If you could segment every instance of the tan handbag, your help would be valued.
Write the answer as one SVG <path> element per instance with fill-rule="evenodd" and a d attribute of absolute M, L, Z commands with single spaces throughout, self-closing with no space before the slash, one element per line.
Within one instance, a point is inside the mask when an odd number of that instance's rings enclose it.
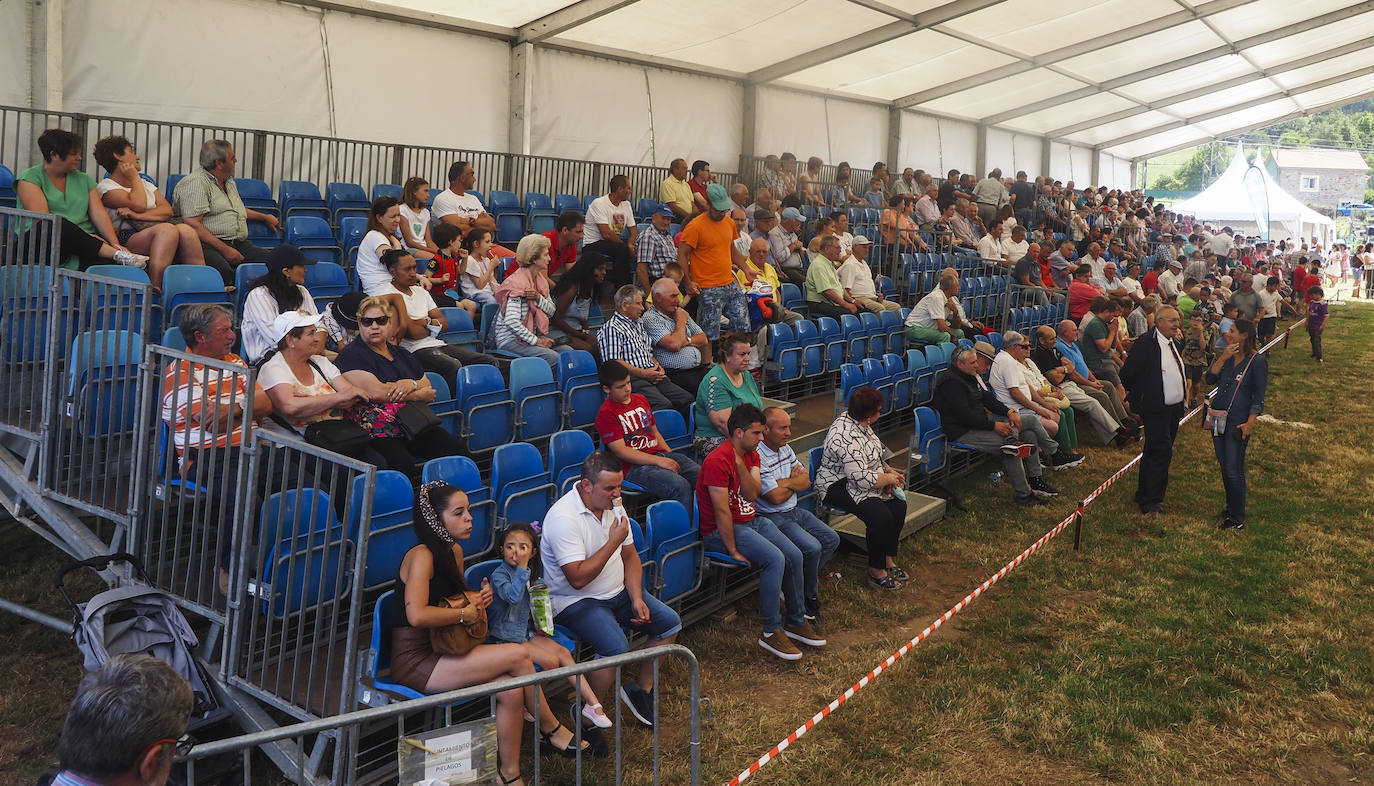
<path fill-rule="evenodd" d="M 461 609 L 471 606 L 477 610 L 477 618 L 473 621 L 465 624 L 459 623 L 431 629 L 431 648 L 440 655 L 462 656 L 467 654 L 479 644 L 484 642 L 488 634 L 488 625 L 485 608 L 476 605 L 475 600 L 476 592 L 467 592 L 445 599 L 441 599 L 436 605 L 441 608 L 450 608 Z"/>

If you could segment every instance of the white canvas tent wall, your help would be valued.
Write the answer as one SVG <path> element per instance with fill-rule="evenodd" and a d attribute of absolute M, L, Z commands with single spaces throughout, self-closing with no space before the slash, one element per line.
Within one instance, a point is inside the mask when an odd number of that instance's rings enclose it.
<path fill-rule="evenodd" d="M 1148 155 L 1196 144 L 1374 95 L 1374 0 L 885 0 L 460 0 L 197 0 L 193 3 L 81 0 L 18 0 L 0 4 L 0 102 L 42 108 L 513 152 L 662 164 L 676 156 L 707 158 L 730 170 L 739 156 L 791 150 L 868 168 L 875 159 L 942 172 L 952 167 L 980 173 L 993 167 L 1129 188 L 1135 163 Z"/>
<path fill-rule="evenodd" d="M 1201 221 L 1258 224 L 1259 216 L 1245 182 L 1246 173 L 1251 167 L 1242 145 L 1238 145 L 1232 161 L 1219 177 L 1199 194 L 1172 207 L 1176 212 L 1191 215 Z M 1325 237 L 1332 225 L 1333 221 L 1307 207 L 1290 195 L 1269 177 L 1263 166 L 1259 164 L 1258 169 L 1263 179 L 1267 200 L 1267 211 L 1272 233 L 1276 238 L 1283 235 L 1272 230 L 1275 224 L 1281 225 L 1289 237 Z"/>

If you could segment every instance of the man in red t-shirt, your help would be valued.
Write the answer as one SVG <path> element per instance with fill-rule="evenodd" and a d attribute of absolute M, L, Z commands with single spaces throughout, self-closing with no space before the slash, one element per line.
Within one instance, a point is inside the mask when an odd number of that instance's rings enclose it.
<path fill-rule="evenodd" d="M 570 267 L 577 259 L 579 245 L 583 239 L 585 220 L 581 213 L 575 210 L 569 210 L 563 212 L 557 219 L 555 229 L 541 234 L 551 241 L 550 254 L 550 262 L 545 275 L 551 278 L 561 268 Z"/>
<path fill-rule="evenodd" d="M 656 424 L 655 416 L 645 396 L 632 392 L 630 372 L 620 361 L 608 360 L 599 367 L 599 378 L 607 398 L 599 410 L 595 423 L 602 446 L 621 461 L 626 482 L 643 489 L 650 494 L 661 499 L 678 501 L 690 513 L 699 467 L 696 461 L 683 453 L 670 451 Z"/>
<path fill-rule="evenodd" d="M 745 404 L 735 407 L 727 421 L 728 439 L 709 454 L 702 463 L 696 489 L 702 538 L 708 552 L 717 552 L 760 570 L 759 596 L 763 630 L 757 645 L 784 660 L 795 661 L 803 656 L 792 640 L 818 647 L 827 644 L 804 617 L 803 558 L 801 551 L 768 518 L 757 517 L 754 503 L 762 489 L 761 463 L 757 448 L 764 432 L 764 416 L 756 406 Z M 779 611 L 780 597 L 786 606 L 786 626 Z"/>

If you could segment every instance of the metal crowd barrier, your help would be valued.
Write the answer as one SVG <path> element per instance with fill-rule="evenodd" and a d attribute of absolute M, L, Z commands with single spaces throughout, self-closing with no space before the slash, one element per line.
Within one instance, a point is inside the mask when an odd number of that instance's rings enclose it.
<path fill-rule="evenodd" d="M 233 687 L 282 712 L 302 720 L 339 714 L 352 710 L 356 646 L 364 629 L 363 598 L 369 576 L 393 578 L 403 555 L 415 542 L 406 513 L 404 526 L 373 533 L 372 514 L 376 467 L 315 447 L 295 437 L 259 427 L 248 445 L 246 469 L 239 475 L 236 499 L 262 498 L 262 503 L 237 505 L 233 517 L 226 639 L 220 677 Z"/>
<path fill-rule="evenodd" d="M 0 432 L 16 435 L 37 445 L 44 429 L 45 378 L 47 374 L 48 335 L 52 314 L 54 272 L 57 262 L 58 220 L 56 216 L 0 207 Z"/>
<path fill-rule="evenodd" d="M 140 432 L 156 436 L 140 454 L 136 473 L 135 526 L 131 529 L 130 548 L 142 560 L 154 585 L 171 594 L 183 607 L 222 626 L 226 620 L 226 599 L 219 589 L 219 568 L 228 568 L 228 539 L 234 522 L 236 504 L 253 511 L 262 499 L 256 486 L 244 483 L 248 463 L 242 447 L 250 443 L 254 433 L 254 369 L 155 345 L 149 351 L 144 366 Z M 171 426 L 179 417 L 188 424 L 181 436 Z"/>
<path fill-rule="evenodd" d="M 143 450 L 147 435 L 138 430 L 137 406 L 139 401 L 144 346 L 153 343 L 154 300 L 150 284 L 71 270 L 57 269 L 49 294 L 50 311 L 44 384 L 49 407 L 38 484 L 54 500 L 127 527 L 130 522 L 136 492 L 130 470 Z"/>
<path fill-rule="evenodd" d="M 405 743 L 426 732 L 442 730 L 465 721 L 479 721 L 472 739 L 476 750 L 469 760 L 475 778 L 496 766 L 490 729 L 496 693 L 531 685 L 566 686 L 567 677 L 615 668 L 617 686 L 623 682 L 622 668 L 635 663 L 653 669 L 655 696 L 661 694 L 658 658 L 678 658 L 686 665 L 689 691 L 687 750 L 682 752 L 677 745 L 667 758 L 660 730 L 666 721 L 661 700 L 655 703 L 651 769 L 654 785 L 667 780 L 700 785 L 700 667 L 692 652 L 679 644 L 653 647 L 512 679 L 469 687 L 197 745 L 175 768 L 184 775 L 183 783 L 208 782 L 235 757 L 243 783 L 256 783 L 269 776 L 262 775 L 253 750 L 263 748 L 302 753 L 308 749 L 318 752 L 313 756 L 296 755 L 282 772 L 299 784 L 325 782 L 341 785 L 400 781 L 397 750 L 415 746 Z M 634 723 L 615 701 L 615 710 L 608 709 L 617 725 L 607 732 L 613 748 L 610 759 L 602 762 L 582 754 L 571 764 L 560 763 L 551 769 L 543 762 L 538 745 L 533 745 L 532 768 L 525 767 L 526 783 L 540 783 L 542 775 L 555 768 L 559 780 L 569 777 L 564 770 L 572 768 L 572 782 L 624 783 L 626 765 L 643 761 L 628 749 L 622 730 L 625 723 Z M 533 737 L 529 724 L 524 724 L 525 739 Z M 575 726 L 574 731 L 580 745 L 581 731 Z"/>

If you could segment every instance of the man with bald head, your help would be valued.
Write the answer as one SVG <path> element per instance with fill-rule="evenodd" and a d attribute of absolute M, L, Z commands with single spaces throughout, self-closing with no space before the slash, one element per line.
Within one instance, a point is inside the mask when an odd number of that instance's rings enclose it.
<path fill-rule="evenodd" d="M 1165 306 L 1156 312 L 1155 326 L 1138 339 L 1120 371 L 1120 376 L 1127 389 L 1132 411 L 1142 419 L 1145 442 L 1141 461 L 1135 501 L 1144 515 L 1159 515 L 1167 487 L 1173 444 L 1184 410 L 1185 374 L 1177 343 L 1181 330 L 1181 318 L 1177 309 Z"/>
<path fill-rule="evenodd" d="M 641 322 L 648 336 L 654 357 L 661 364 L 670 380 L 683 389 L 695 395 L 705 374 L 709 370 L 711 358 L 709 343 L 704 332 L 680 306 L 679 289 L 671 278 L 663 277 L 654 282 L 651 291 L 652 307 L 644 312 Z"/>
<path fill-rule="evenodd" d="M 1035 305 L 1049 305 L 1049 300 L 1042 285 L 1040 262 L 1041 246 L 1037 243 L 1030 243 L 1027 248 L 1027 253 L 1016 261 L 1012 271 L 1013 283 L 1020 288 L 1023 303 L 1029 302 Z"/>
<path fill-rule="evenodd" d="M 1057 387 L 1068 399 L 1075 412 L 1086 418 L 1096 431 L 1104 444 L 1127 445 L 1137 437 L 1137 428 L 1124 426 L 1110 414 L 1098 400 L 1083 390 L 1074 378 L 1077 374 L 1072 360 L 1064 356 L 1057 347 L 1057 335 L 1055 329 L 1043 324 L 1035 332 L 1035 345 L 1031 354 L 1031 360 L 1051 384 Z M 1100 389 L 1092 392 L 1100 393 Z"/>

